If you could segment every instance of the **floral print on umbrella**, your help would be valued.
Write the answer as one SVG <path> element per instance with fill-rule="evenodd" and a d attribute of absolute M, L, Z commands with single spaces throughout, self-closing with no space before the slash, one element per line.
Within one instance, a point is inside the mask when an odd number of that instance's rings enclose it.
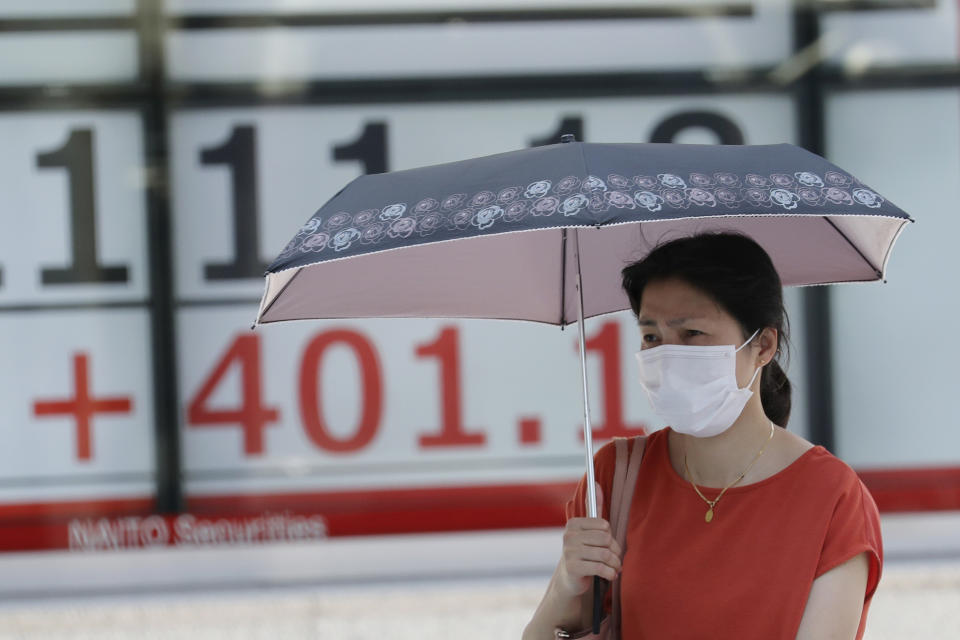
<path fill-rule="evenodd" d="M 786 209 L 795 209 L 800 199 L 798 195 L 786 189 L 773 189 L 770 194 L 770 198 L 774 203 L 779 205 Z"/>
<path fill-rule="evenodd" d="M 621 191 L 611 191 L 604 193 L 604 198 L 610 206 L 623 209 L 635 209 L 636 205 L 631 195 L 628 194 Z"/>
<path fill-rule="evenodd" d="M 827 187 L 822 190 L 823 196 L 829 201 L 835 204 L 844 205 L 848 205 L 853 203 L 853 200 L 849 192 L 836 187 Z"/>
<path fill-rule="evenodd" d="M 628 189 L 631 185 L 631 181 L 624 177 L 620 175 L 616 174 L 609 174 L 606 183 L 619 190 Z"/>
<path fill-rule="evenodd" d="M 661 210 L 664 200 L 661 196 L 649 191 L 639 191 L 634 194 L 634 198 L 637 204 L 651 212 L 657 212 Z"/>
<path fill-rule="evenodd" d="M 413 232 L 417 222 L 412 218 L 400 218 L 391 223 L 391 224 L 387 231 L 387 235 L 392 238 L 408 238 Z"/>
<path fill-rule="evenodd" d="M 696 187 L 707 187 L 713 185 L 713 179 L 709 176 L 705 174 L 699 173 L 691 173 L 689 177 L 690 183 Z"/>
<path fill-rule="evenodd" d="M 385 223 L 379 222 L 374 222 L 362 230 L 360 240 L 363 245 L 374 244 L 380 241 L 386 232 L 387 226 Z"/>
<path fill-rule="evenodd" d="M 353 242 L 361 237 L 361 233 L 356 229 L 351 227 L 343 230 L 339 232 L 334 236 L 330 245 L 338 252 L 349 248 Z"/>
<path fill-rule="evenodd" d="M 565 199 L 559 206 L 559 211 L 565 216 L 573 216 L 589 205 L 590 199 L 583 194 L 576 194 Z"/>
<path fill-rule="evenodd" d="M 571 193 L 580 188 L 581 183 L 580 179 L 574 176 L 567 176 L 558 181 L 553 190 L 558 194 L 562 195 Z"/>
<path fill-rule="evenodd" d="M 437 200 L 433 198 L 425 198 L 417 203 L 414 208 L 414 212 L 418 214 L 426 213 L 435 209 L 440 205 Z"/>
<path fill-rule="evenodd" d="M 306 236 L 300 246 L 300 250 L 303 252 L 320 252 L 328 245 L 330 238 L 328 234 L 320 232 Z"/>
<path fill-rule="evenodd" d="M 681 189 L 686 188 L 686 183 L 682 178 L 674 174 L 665 173 L 667 174 L 658 174 L 657 178 L 659 179 L 663 186 L 670 188 Z"/>
<path fill-rule="evenodd" d="M 493 225 L 494 222 L 503 215 L 503 210 L 500 206 L 494 205 L 483 208 L 474 215 L 472 222 L 473 225 L 482 230 L 488 228 Z"/>
<path fill-rule="evenodd" d="M 687 190 L 687 194 L 691 202 L 696 205 L 701 206 L 716 207 L 716 201 L 713 194 L 706 190 L 701 188 L 692 188 Z"/>
<path fill-rule="evenodd" d="M 550 216 L 555 212 L 560 203 L 559 199 L 555 196 L 549 196 L 540 199 L 533 203 L 531 210 L 532 215 L 537 216 Z"/>
<path fill-rule="evenodd" d="M 327 218 L 324 227 L 329 231 L 334 231 L 352 222 L 353 218 L 351 214 L 344 212 L 337 212 Z"/>
<path fill-rule="evenodd" d="M 511 187 L 508 187 L 500 190 L 497 196 L 497 201 L 502 204 L 510 203 L 515 201 L 520 197 L 523 192 L 523 188 L 518 186 Z"/>
<path fill-rule="evenodd" d="M 439 213 L 433 212 L 435 213 L 430 213 L 418 219 L 417 224 L 417 231 L 420 236 L 424 237 L 432 235 L 437 230 L 443 226 L 443 218 Z"/>
<path fill-rule="evenodd" d="M 400 217 L 405 213 L 407 208 L 405 203 L 397 203 L 386 206 L 382 209 L 379 217 L 383 221 L 389 221 L 394 220 Z"/>
<path fill-rule="evenodd" d="M 884 201 L 883 198 L 871 190 L 864 188 L 853 189 L 852 196 L 858 202 L 872 208 L 879 208 Z"/>
<path fill-rule="evenodd" d="M 525 184 L 482 190 L 472 193 L 424 194 L 407 202 L 397 202 L 356 212 L 338 211 L 326 215 L 320 210 L 300 228 L 296 236 L 282 251 L 279 258 L 288 259 L 300 254 L 320 254 L 344 252 L 358 244 L 373 248 L 380 244 L 413 236 L 426 237 L 440 232 L 459 234 L 471 228 L 482 233 L 532 224 L 524 221 L 530 216 L 541 218 L 557 217 L 590 222 L 604 213 L 629 219 L 653 214 L 697 215 L 686 210 L 723 207 L 735 213 L 739 210 L 780 209 L 785 212 L 816 213 L 817 208 L 828 207 L 827 213 L 837 213 L 836 207 L 860 206 L 875 210 L 884 206 L 883 198 L 848 175 L 835 170 L 823 173 L 774 171 L 768 174 L 719 172 L 664 173 L 628 177 L 611 173 L 602 178 L 596 175 L 545 178 Z"/>

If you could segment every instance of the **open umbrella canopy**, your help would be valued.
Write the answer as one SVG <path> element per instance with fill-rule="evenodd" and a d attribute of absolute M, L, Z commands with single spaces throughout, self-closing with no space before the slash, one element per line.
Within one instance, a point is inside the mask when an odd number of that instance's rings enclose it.
<path fill-rule="evenodd" d="M 662 241 L 703 231 L 736 231 L 750 236 L 768 251 L 786 286 L 882 280 L 892 244 L 911 217 L 859 180 L 820 157 L 793 145 L 604 144 L 569 142 L 422 168 L 358 177 L 317 211 L 304 225 L 270 267 L 257 323 L 314 318 L 405 317 L 503 318 L 563 325 L 577 322 L 576 262 L 580 262 L 584 318 L 629 308 L 620 286 L 620 270 Z"/>

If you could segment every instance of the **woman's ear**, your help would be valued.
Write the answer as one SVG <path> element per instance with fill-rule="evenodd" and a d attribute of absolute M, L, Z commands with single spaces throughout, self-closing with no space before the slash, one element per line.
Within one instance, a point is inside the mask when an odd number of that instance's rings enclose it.
<path fill-rule="evenodd" d="M 778 330 L 772 327 L 767 327 L 762 330 L 757 339 L 760 349 L 757 356 L 758 358 L 757 366 L 762 366 L 770 363 L 774 358 L 776 354 L 778 346 Z"/>

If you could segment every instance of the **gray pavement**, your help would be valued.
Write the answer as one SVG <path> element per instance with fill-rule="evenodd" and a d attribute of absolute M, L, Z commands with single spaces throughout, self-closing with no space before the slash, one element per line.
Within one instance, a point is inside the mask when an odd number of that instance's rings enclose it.
<path fill-rule="evenodd" d="M 428 580 L 340 586 L 148 593 L 134 595 L 8 600 L 0 606 L 0 639 L 72 639 L 169 638 L 227 640 L 335 638 L 339 640 L 426 640 L 516 638 L 538 601 L 548 577 L 532 577 Z M 960 639 L 960 559 L 889 562 L 871 608 L 865 639 L 869 640 Z"/>

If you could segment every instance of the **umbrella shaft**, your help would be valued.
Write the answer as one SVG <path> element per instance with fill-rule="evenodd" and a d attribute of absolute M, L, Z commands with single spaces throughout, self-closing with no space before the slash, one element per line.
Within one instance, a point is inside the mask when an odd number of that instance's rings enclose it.
<path fill-rule="evenodd" d="M 584 439 L 586 458 L 586 474 L 587 516 L 592 517 L 598 517 L 595 487 L 595 476 L 593 458 L 592 427 L 590 417 L 586 361 L 585 337 L 581 267 L 579 248 L 579 235 L 578 230 L 574 228 L 574 245 L 576 269 L 577 313 L 578 338 L 582 379 L 584 415 Z"/>

